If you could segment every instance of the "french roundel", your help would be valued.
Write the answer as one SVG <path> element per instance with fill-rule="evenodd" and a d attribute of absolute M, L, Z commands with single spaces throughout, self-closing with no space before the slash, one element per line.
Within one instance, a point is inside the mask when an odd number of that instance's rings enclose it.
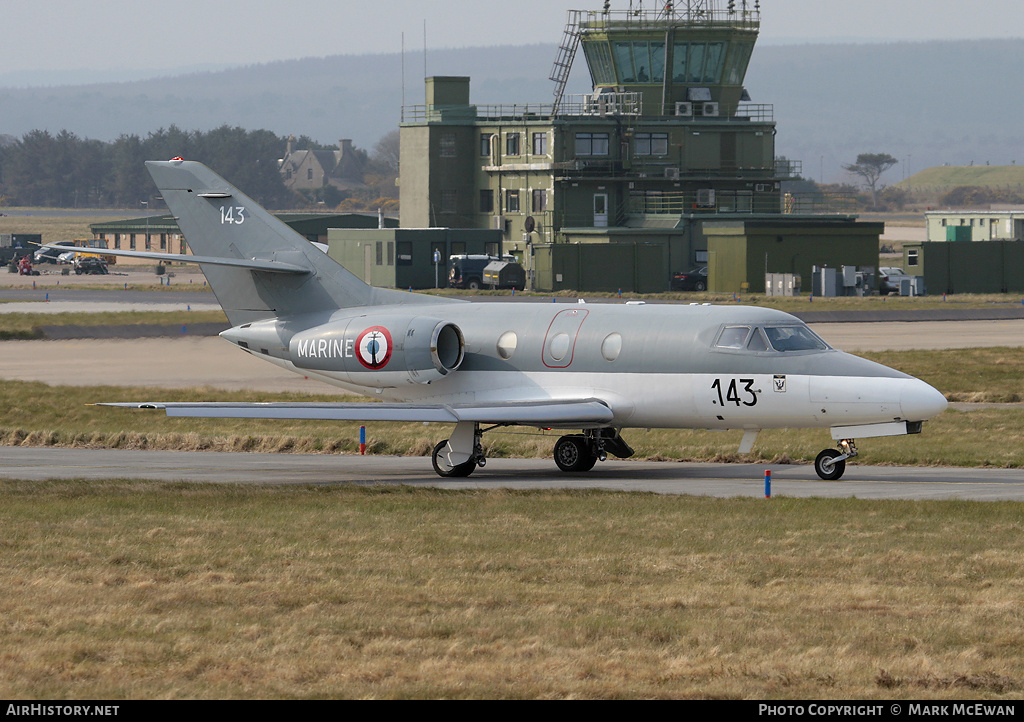
<path fill-rule="evenodd" d="M 374 326 L 363 331 L 358 337 L 356 343 L 357 358 L 364 367 L 373 370 L 381 369 L 388 363 L 392 350 L 392 339 L 389 331 L 381 326 Z"/>

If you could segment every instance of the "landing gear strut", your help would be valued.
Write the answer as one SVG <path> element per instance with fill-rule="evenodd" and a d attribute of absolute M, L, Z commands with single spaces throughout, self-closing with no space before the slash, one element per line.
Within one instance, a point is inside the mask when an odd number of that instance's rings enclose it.
<path fill-rule="evenodd" d="M 847 459 L 859 455 L 854 440 L 846 439 L 839 442 L 839 450 L 831 449 L 826 449 L 819 453 L 814 463 L 815 471 L 822 480 L 838 480 L 844 473 Z"/>
<path fill-rule="evenodd" d="M 468 477 L 477 466 L 483 467 L 486 463 L 481 441 L 482 433 L 477 423 L 458 423 L 452 437 L 438 443 L 434 448 L 432 454 L 432 464 L 435 471 L 439 476 L 447 478 Z"/>
<path fill-rule="evenodd" d="M 559 469 L 565 472 L 585 472 L 591 470 L 598 461 L 605 461 L 609 452 L 621 458 L 629 458 L 634 452 L 621 437 L 615 428 L 587 429 L 583 434 L 564 435 L 557 441 L 554 450 L 554 460 Z"/>

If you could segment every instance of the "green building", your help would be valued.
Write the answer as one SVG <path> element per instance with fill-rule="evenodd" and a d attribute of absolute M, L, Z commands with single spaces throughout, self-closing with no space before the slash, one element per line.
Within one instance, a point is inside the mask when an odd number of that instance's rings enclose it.
<path fill-rule="evenodd" d="M 766 222 L 795 207 L 781 196 L 781 181 L 793 177 L 794 163 L 776 163 L 773 106 L 751 103 L 743 83 L 760 24 L 759 3 L 700 0 L 659 5 L 657 10 L 570 11 L 561 50 L 551 74 L 556 90 L 553 104 L 472 105 L 469 77 L 427 77 L 426 105 L 404 107 L 401 128 L 401 227 L 489 228 L 502 234 L 504 249 L 518 257 L 539 289 L 613 290 L 629 280 L 623 290 L 668 290 L 672 272 L 688 270 L 708 259 L 707 222 L 730 218 L 752 223 Z M 582 47 L 594 90 L 584 96 L 566 96 L 564 89 L 574 57 Z M 823 217 L 789 215 L 786 227 L 814 227 Z M 846 239 L 867 249 L 871 234 L 857 232 Z M 565 242 L 595 247 L 573 252 L 552 247 Z M 753 290 L 763 286 L 763 273 L 743 280 Z M 827 235 L 834 233 L 838 223 L 854 224 L 853 218 L 830 219 Z M 873 238 L 874 262 L 877 267 L 878 235 Z M 616 245 L 637 246 L 632 250 L 609 248 Z M 631 258 L 632 271 L 621 266 Z"/>
<path fill-rule="evenodd" d="M 431 228 L 416 229 L 392 228 L 373 230 L 355 230 L 348 228 L 335 228 L 328 231 L 329 255 L 348 270 L 373 286 L 423 289 L 447 286 L 447 261 L 450 256 L 460 254 L 481 254 L 501 256 L 501 232 L 481 229 Z"/>
<path fill-rule="evenodd" d="M 1015 293 L 1024 292 L 1024 241 L 989 240 L 984 242 L 964 243 L 937 241 L 904 244 L 904 269 L 911 276 L 923 276 L 927 292 L 931 294 L 978 293 Z"/>

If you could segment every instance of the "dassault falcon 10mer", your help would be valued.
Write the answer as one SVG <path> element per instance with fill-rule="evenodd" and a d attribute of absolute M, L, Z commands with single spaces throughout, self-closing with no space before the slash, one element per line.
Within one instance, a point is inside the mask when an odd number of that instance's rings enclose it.
<path fill-rule="evenodd" d="M 923 421 L 942 413 L 948 403 L 934 387 L 896 370 L 832 349 L 797 318 L 779 311 L 754 307 L 713 305 L 476 303 L 370 287 L 202 164 L 175 159 L 146 164 L 195 256 L 178 258 L 199 263 L 232 326 L 220 335 L 246 352 L 292 371 L 379 399 L 370 403 L 136 403 L 111 405 L 165 409 L 168 416 L 436 422 L 454 423 L 453 433 L 434 447 L 433 466 L 440 476 L 466 476 L 486 463 L 481 438 L 484 432 L 512 425 L 573 430 L 555 442 L 554 461 L 565 472 L 585 472 L 610 453 L 623 458 L 633 454 L 620 432 L 630 428 L 743 429 L 740 452 L 749 452 L 759 429 L 827 427 L 838 446 L 819 453 L 814 468 L 822 479 L 839 479 L 860 438 L 920 433 Z M 161 259 L 165 254 L 110 249 L 109 254 Z"/>

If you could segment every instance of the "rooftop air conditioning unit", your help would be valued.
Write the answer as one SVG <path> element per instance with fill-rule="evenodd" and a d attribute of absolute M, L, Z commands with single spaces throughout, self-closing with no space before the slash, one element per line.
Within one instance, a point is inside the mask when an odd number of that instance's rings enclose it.
<path fill-rule="evenodd" d="M 675 103 L 675 115 L 680 116 L 693 117 L 693 103 L 684 101 Z"/>
<path fill-rule="evenodd" d="M 719 116 L 719 103 L 715 102 L 706 102 L 702 104 L 702 115 L 706 117 L 715 117 Z"/>
<path fill-rule="evenodd" d="M 713 208 L 715 205 L 715 189 L 697 189 L 697 206 L 701 208 Z"/>
<path fill-rule="evenodd" d="M 667 179 L 678 180 L 680 177 L 680 169 L 677 167 L 665 167 L 664 170 L 664 177 Z"/>

